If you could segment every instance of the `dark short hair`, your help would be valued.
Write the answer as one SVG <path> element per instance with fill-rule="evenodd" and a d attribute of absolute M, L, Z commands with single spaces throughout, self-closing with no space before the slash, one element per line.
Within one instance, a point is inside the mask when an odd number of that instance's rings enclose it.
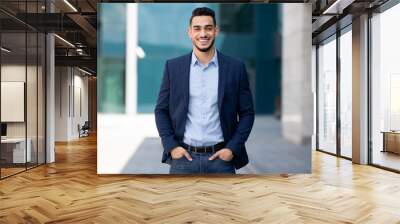
<path fill-rule="evenodd" d="M 190 19 L 190 26 L 192 23 L 192 19 L 196 16 L 211 16 L 213 20 L 215 27 L 216 25 L 215 12 L 211 9 L 207 7 L 201 7 L 197 8 L 192 11 L 192 15 Z"/>

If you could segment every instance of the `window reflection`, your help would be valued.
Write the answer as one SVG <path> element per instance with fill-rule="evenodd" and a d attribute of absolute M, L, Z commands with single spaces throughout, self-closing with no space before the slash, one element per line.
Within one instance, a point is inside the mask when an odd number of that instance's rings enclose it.
<path fill-rule="evenodd" d="M 319 115 L 319 121 L 318 146 L 320 150 L 326 151 L 332 153 L 336 153 L 336 40 L 333 36 L 328 42 L 323 44 L 319 46 L 318 51 L 318 62 L 319 66 L 318 73 L 318 89 L 319 93 L 318 97 Z"/>

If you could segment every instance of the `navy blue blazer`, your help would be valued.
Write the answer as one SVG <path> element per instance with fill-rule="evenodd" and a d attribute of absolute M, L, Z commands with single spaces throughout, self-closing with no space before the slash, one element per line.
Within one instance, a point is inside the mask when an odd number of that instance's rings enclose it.
<path fill-rule="evenodd" d="M 246 69 L 244 63 L 238 60 L 223 54 L 217 51 L 219 69 L 218 94 L 218 105 L 221 127 L 226 145 L 233 153 L 233 162 L 236 169 L 243 167 L 248 163 L 248 156 L 246 150 L 245 143 L 251 131 L 254 121 L 254 112 L 252 96 L 249 85 Z M 189 99 L 189 84 L 191 57 L 191 53 L 169 60 L 168 59 L 165 65 L 163 77 L 157 102 L 155 109 L 155 118 L 157 127 L 162 143 L 164 150 L 162 158 L 162 163 L 170 163 L 171 159 L 170 151 L 174 148 L 182 144 L 187 119 Z"/>

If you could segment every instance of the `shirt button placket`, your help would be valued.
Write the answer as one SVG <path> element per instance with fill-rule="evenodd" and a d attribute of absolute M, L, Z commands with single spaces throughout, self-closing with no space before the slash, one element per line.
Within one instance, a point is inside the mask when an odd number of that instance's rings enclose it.
<path fill-rule="evenodd" d="M 205 121 L 204 117 L 205 107 L 205 81 L 204 77 L 205 75 L 204 68 L 202 68 L 201 75 L 201 111 L 200 109 L 201 117 L 201 126 L 202 132 L 202 140 L 204 143 L 204 133 L 205 129 L 204 127 Z"/>

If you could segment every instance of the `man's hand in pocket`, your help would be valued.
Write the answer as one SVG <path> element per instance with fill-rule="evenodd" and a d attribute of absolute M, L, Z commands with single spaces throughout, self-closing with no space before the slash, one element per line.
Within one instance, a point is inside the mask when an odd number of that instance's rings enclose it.
<path fill-rule="evenodd" d="M 209 160 L 213 160 L 218 157 L 223 160 L 226 161 L 231 161 L 233 158 L 233 154 L 231 150 L 227 148 L 223 148 L 225 149 L 222 149 L 214 153 L 209 159 Z"/>
<path fill-rule="evenodd" d="M 191 156 L 187 151 L 187 150 L 182 147 L 178 146 L 171 150 L 171 157 L 174 159 L 179 159 L 183 157 L 184 156 L 188 159 L 186 160 L 192 161 L 192 157 Z"/>

